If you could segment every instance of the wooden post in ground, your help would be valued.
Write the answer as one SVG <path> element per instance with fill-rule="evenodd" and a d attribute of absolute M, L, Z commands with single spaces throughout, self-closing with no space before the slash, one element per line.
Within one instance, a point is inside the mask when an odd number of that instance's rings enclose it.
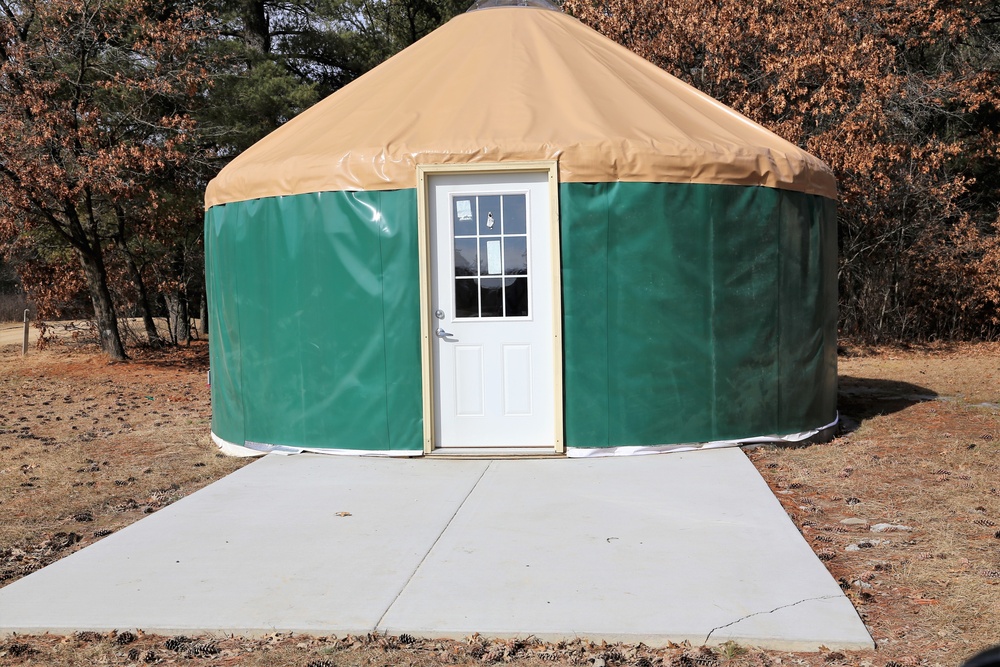
<path fill-rule="evenodd" d="M 29 310 L 25 308 L 23 318 L 24 325 L 23 334 L 22 356 L 26 355 L 28 350 L 29 336 Z"/>

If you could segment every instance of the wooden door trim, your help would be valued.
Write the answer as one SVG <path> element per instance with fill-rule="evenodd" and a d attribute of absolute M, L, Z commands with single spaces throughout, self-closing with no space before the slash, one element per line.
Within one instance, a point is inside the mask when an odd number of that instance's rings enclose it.
<path fill-rule="evenodd" d="M 419 270 L 423 423 L 423 452 L 428 455 L 435 450 L 435 427 L 433 334 L 434 324 L 431 309 L 431 259 L 430 180 L 435 175 L 453 175 L 542 172 L 548 174 L 551 271 L 553 334 L 553 381 L 554 453 L 565 454 L 563 403 L 563 361 L 561 295 L 561 253 L 559 215 L 558 162 L 545 161 L 461 164 L 417 164 L 418 250 Z"/>

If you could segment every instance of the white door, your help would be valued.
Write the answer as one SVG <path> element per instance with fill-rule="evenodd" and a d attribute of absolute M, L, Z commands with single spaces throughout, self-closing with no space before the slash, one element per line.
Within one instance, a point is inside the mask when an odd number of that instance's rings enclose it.
<path fill-rule="evenodd" d="M 428 198 L 429 207 L 433 384 L 435 412 L 434 446 L 438 448 L 558 448 L 556 392 L 556 305 L 553 243 L 557 242 L 550 217 L 549 173 L 545 172 L 510 172 L 430 175 Z"/>

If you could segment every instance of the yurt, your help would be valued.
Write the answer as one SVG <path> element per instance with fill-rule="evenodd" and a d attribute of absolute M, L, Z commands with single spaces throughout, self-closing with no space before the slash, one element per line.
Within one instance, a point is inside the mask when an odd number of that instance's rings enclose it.
<path fill-rule="evenodd" d="M 289 122 L 234 159 L 207 187 L 205 217 L 213 439 L 229 453 L 281 450 L 378 455 L 620 455 L 765 441 L 796 441 L 829 433 L 836 423 L 836 181 L 826 164 L 540 0 L 485 0 Z"/>

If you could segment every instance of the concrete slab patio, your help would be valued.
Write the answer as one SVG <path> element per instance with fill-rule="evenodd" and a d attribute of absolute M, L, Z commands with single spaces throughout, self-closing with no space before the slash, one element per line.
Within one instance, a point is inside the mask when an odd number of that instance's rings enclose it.
<path fill-rule="evenodd" d="M 578 460 L 411 460 L 300 455 L 291 457 L 269 456 L 85 549 L 0 590 L 0 632 L 38 633 L 140 628 L 147 632 L 255 634 L 278 631 L 339 635 L 373 631 L 459 638 L 477 632 L 486 636 L 533 636 L 550 640 L 581 636 L 606 641 L 719 643 L 729 641 L 779 649 L 870 648 L 873 642 L 848 599 L 808 546 L 740 449 L 720 449 L 654 456 Z"/>

